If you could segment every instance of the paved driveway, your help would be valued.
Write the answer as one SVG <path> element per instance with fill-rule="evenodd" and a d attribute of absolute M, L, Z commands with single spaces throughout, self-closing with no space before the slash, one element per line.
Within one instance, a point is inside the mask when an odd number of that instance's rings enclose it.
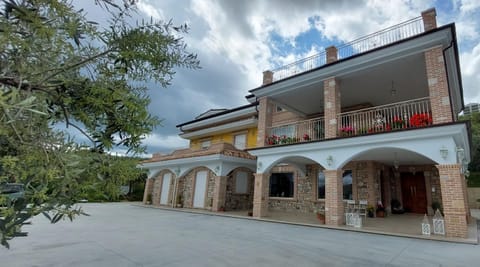
<path fill-rule="evenodd" d="M 92 216 L 79 218 L 72 223 L 66 220 L 51 226 L 44 217 L 36 217 L 33 225 L 28 227 L 29 237 L 17 239 L 11 242 L 11 250 L 0 248 L 0 266 L 171 266 L 411 266 L 480 266 L 480 246 L 386 236 L 280 224 L 240 219 L 186 213 L 139 207 L 126 203 L 111 203 L 107 204 L 83 204 L 84 208 Z"/>

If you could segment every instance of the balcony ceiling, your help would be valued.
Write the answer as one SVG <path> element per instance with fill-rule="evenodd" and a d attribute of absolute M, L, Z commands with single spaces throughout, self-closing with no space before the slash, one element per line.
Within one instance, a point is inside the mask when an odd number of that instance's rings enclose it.
<path fill-rule="evenodd" d="M 429 96 L 423 52 L 422 52 L 388 62 L 371 66 L 352 72 L 337 76 L 340 82 L 341 100 L 342 107 L 348 107 L 363 104 L 368 104 L 376 106 Z M 319 113 L 323 112 L 323 81 L 318 81 L 317 83 L 306 85 L 295 90 L 290 90 L 270 97 L 273 101 L 288 109 L 304 115 Z"/>

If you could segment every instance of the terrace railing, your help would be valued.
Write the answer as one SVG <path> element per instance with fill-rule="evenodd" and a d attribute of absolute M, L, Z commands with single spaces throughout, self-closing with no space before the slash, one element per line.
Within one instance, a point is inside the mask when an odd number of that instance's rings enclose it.
<path fill-rule="evenodd" d="M 380 106 L 347 112 L 339 114 L 338 132 L 339 136 L 352 136 L 370 133 L 390 131 L 411 128 L 424 127 L 432 124 L 432 117 L 429 97 L 406 101 Z"/>
<path fill-rule="evenodd" d="M 342 45 L 338 47 L 338 59 L 344 59 L 359 54 L 408 38 L 424 32 L 424 27 L 422 17 L 418 17 L 404 22 L 382 30 L 368 35 Z M 273 70 L 273 81 L 278 81 L 292 76 L 301 73 L 317 68 L 326 64 L 326 52 L 325 51 L 278 68 Z"/>
<path fill-rule="evenodd" d="M 266 134 L 266 145 L 273 145 L 288 144 L 311 141 L 324 139 L 324 117 L 318 118 L 295 122 L 295 123 L 281 125 L 273 127 L 267 128 Z"/>

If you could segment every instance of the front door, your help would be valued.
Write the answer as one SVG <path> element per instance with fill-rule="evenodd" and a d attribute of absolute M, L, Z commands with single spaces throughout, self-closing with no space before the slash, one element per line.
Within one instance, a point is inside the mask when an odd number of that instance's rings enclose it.
<path fill-rule="evenodd" d="M 406 212 L 418 213 L 422 214 L 427 213 L 427 204 L 426 193 L 425 180 L 423 172 L 419 172 L 415 174 L 409 173 L 401 173 L 402 194 L 403 200 L 403 206 Z"/>
<path fill-rule="evenodd" d="M 200 171 L 196 173 L 195 185 L 194 198 L 193 207 L 196 208 L 204 208 L 205 206 L 205 197 L 207 182 L 207 171 Z"/>
<path fill-rule="evenodd" d="M 165 173 L 163 177 L 162 188 L 161 195 L 160 204 L 165 205 L 167 205 L 169 192 L 170 181 L 171 177 L 171 173 Z"/>

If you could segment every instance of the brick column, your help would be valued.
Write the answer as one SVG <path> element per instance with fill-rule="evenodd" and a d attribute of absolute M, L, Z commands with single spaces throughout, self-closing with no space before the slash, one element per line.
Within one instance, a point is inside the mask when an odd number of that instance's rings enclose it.
<path fill-rule="evenodd" d="M 155 205 L 160 205 L 160 195 L 162 190 L 163 182 L 163 175 L 161 176 L 156 176 L 158 177 L 154 179 L 152 193 L 152 204 Z"/>
<path fill-rule="evenodd" d="M 376 193 L 377 191 L 375 187 L 376 173 L 375 167 L 373 161 L 368 161 L 367 164 L 367 172 L 368 174 L 367 179 L 367 183 L 368 197 L 367 202 L 368 200 L 368 205 L 371 205 L 376 208 L 377 201 L 377 197 Z"/>
<path fill-rule="evenodd" d="M 331 77 L 324 80 L 324 97 L 325 131 L 325 139 L 337 137 L 338 129 L 337 121 L 337 117 L 341 110 L 339 81 L 335 77 Z"/>
<path fill-rule="evenodd" d="M 219 211 L 220 206 L 221 207 L 225 207 L 226 193 L 227 180 L 227 176 L 215 176 L 214 181 L 213 201 L 212 210 L 215 211 Z"/>
<path fill-rule="evenodd" d="M 324 170 L 325 180 L 326 185 L 325 194 L 325 205 L 326 225 L 342 225 L 344 222 L 344 210 L 343 195 L 343 191 L 342 170 Z"/>
<path fill-rule="evenodd" d="M 430 8 L 430 9 L 423 11 L 421 14 L 423 21 L 424 27 L 424 32 L 437 28 L 436 17 L 436 12 L 435 8 Z"/>
<path fill-rule="evenodd" d="M 338 57 L 337 56 L 337 51 L 338 51 L 336 47 L 334 46 L 330 46 L 325 49 L 326 51 L 326 63 L 328 64 L 337 61 Z"/>
<path fill-rule="evenodd" d="M 263 84 L 261 85 L 266 85 L 272 83 L 273 81 L 273 72 L 269 70 L 263 72 Z"/>
<path fill-rule="evenodd" d="M 267 97 L 263 97 L 259 99 L 258 110 L 258 124 L 257 143 L 257 147 L 262 147 L 266 145 L 265 143 L 265 139 L 267 135 L 267 131 L 270 126 L 271 128 L 272 122 L 272 106 L 269 99 Z"/>
<path fill-rule="evenodd" d="M 147 202 L 147 198 L 148 194 L 152 194 L 153 189 L 153 185 L 154 179 L 150 178 L 149 178 L 146 180 L 144 192 L 143 203 L 146 204 Z"/>
<path fill-rule="evenodd" d="M 442 165 L 435 165 L 439 171 L 442 199 L 442 204 L 445 217 L 445 229 L 447 237 L 459 237 L 463 238 L 467 237 L 468 228 L 467 225 L 466 195 L 464 193 L 463 185 L 465 180 L 463 174 L 461 174 L 461 164 L 446 164 Z"/>
<path fill-rule="evenodd" d="M 447 80 L 443 54 L 441 46 L 437 46 L 424 52 L 425 56 L 426 69 L 432 113 L 433 122 L 434 124 L 451 122 L 453 121 Z"/>
<path fill-rule="evenodd" d="M 269 173 L 255 173 L 254 197 L 253 204 L 253 216 L 258 218 L 266 216 L 268 213 L 269 186 L 269 180 L 270 176 Z"/>

